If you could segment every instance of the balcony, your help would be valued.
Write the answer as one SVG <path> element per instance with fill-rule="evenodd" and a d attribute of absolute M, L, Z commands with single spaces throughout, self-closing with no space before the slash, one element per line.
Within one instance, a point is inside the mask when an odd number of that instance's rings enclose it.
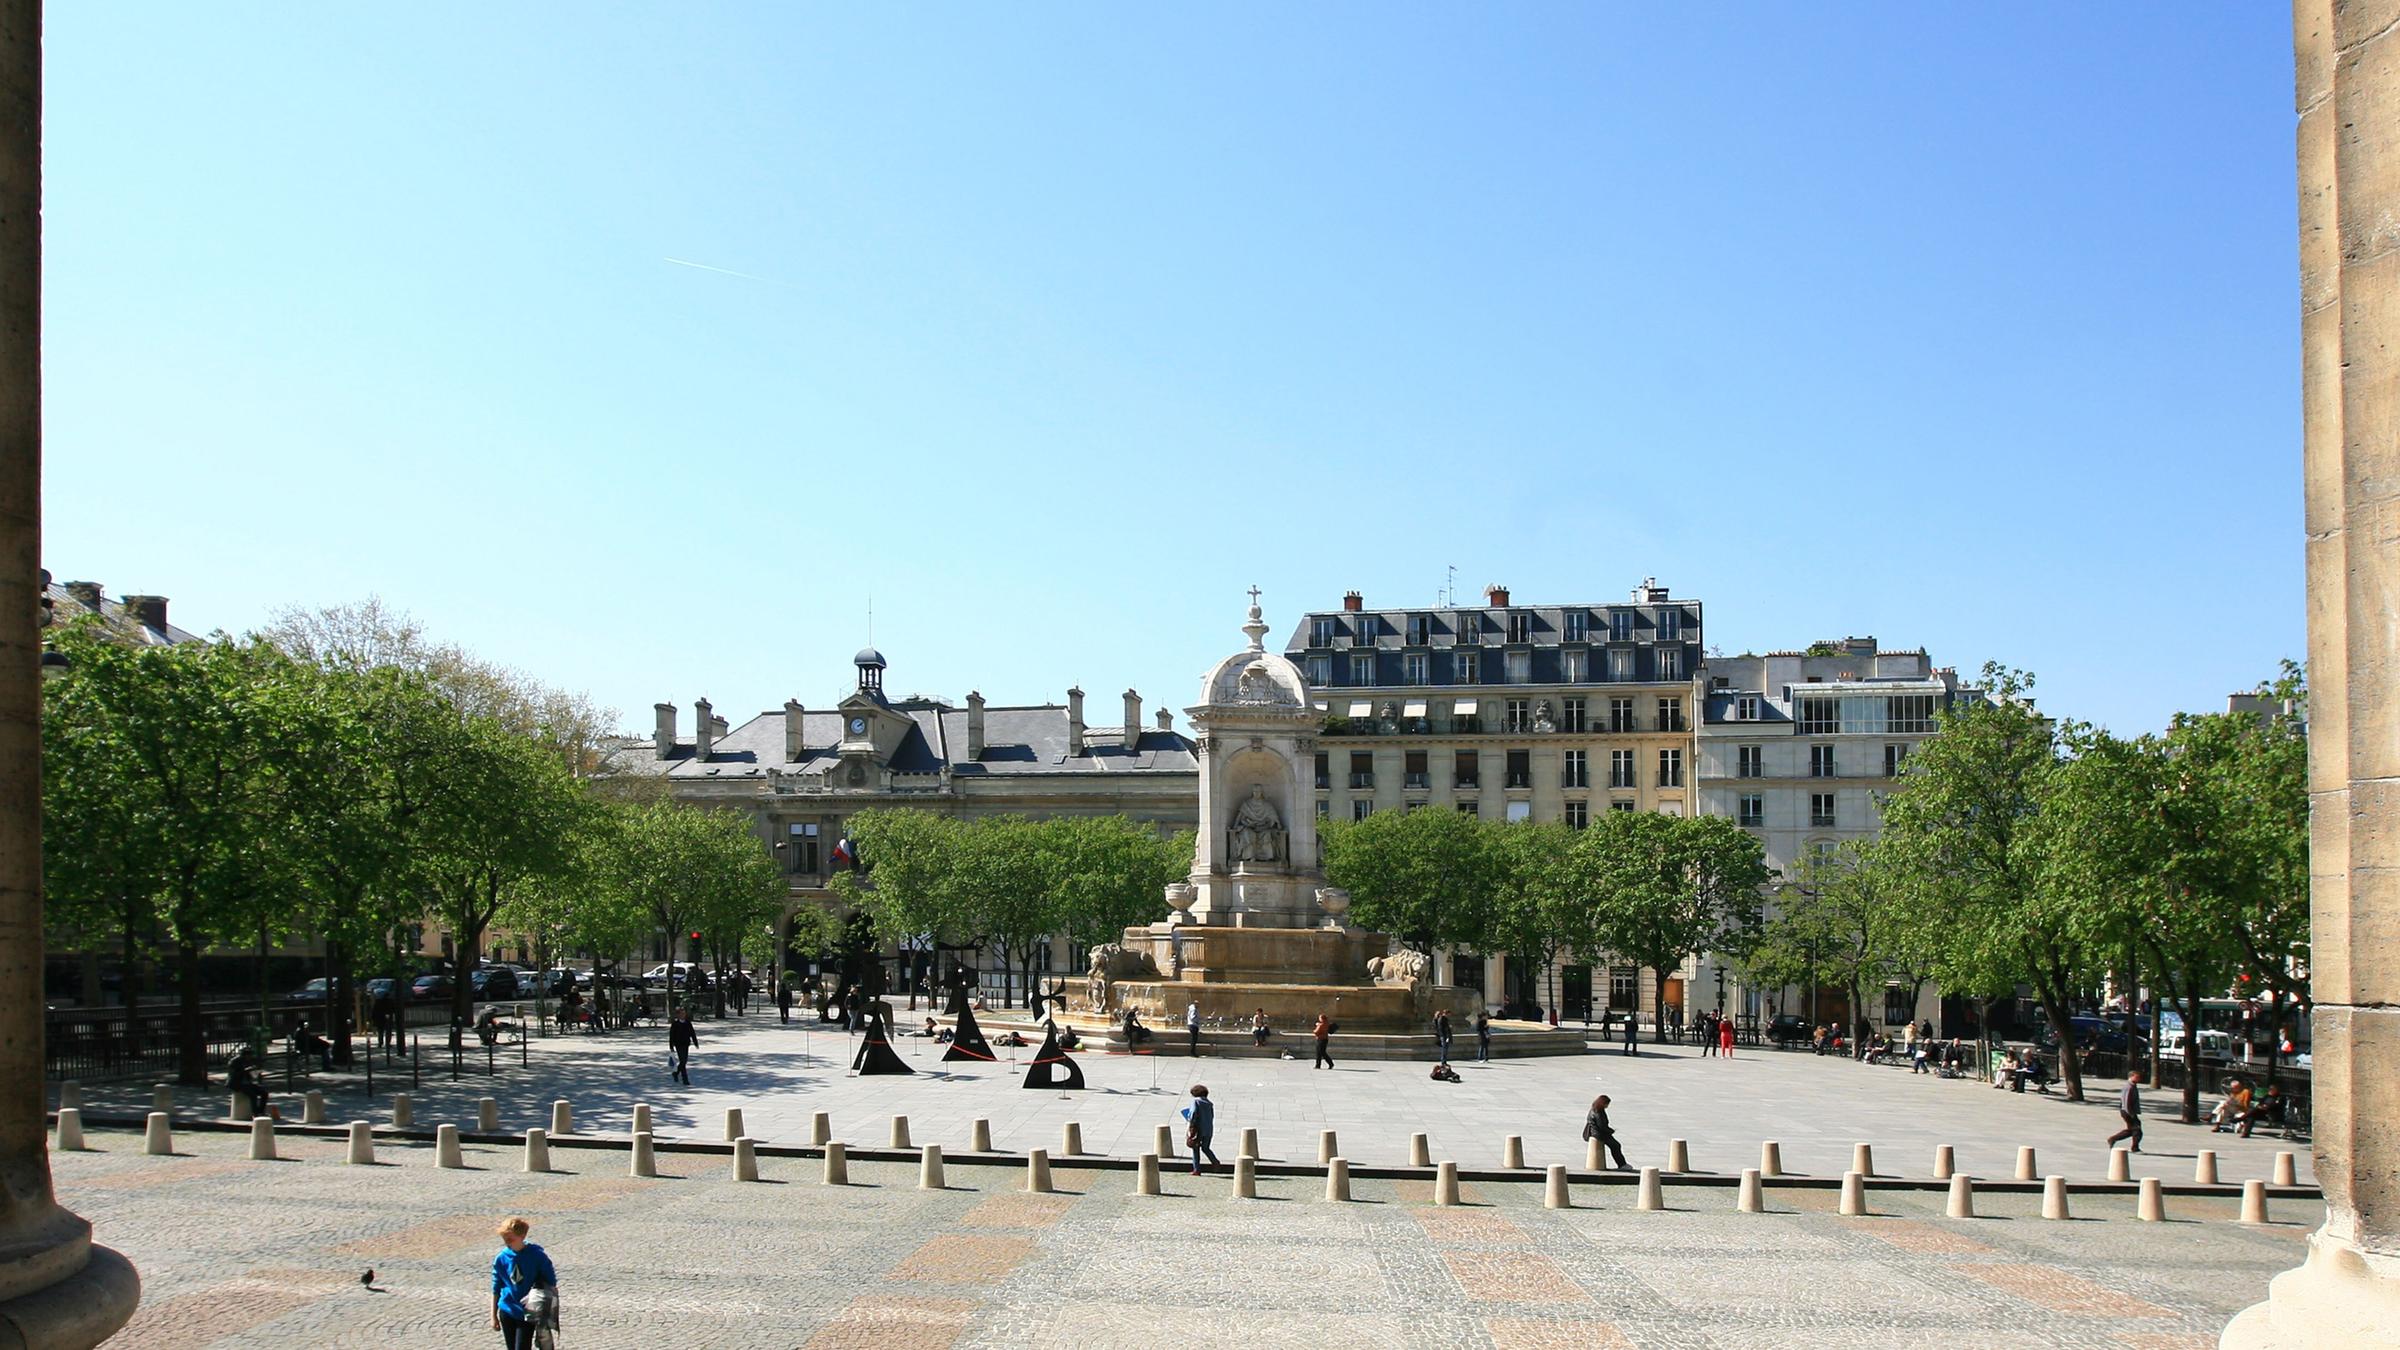
<path fill-rule="evenodd" d="M 1475 775 L 1455 776 L 1452 785 L 1457 789 L 1479 789 L 1479 777 Z"/>
<path fill-rule="evenodd" d="M 1330 774 L 1321 772 L 1315 775 L 1314 785 L 1317 790 L 1328 790 L 1330 783 Z"/>
<path fill-rule="evenodd" d="M 1404 775 L 1404 789 L 1412 789 L 1423 790 L 1430 788 L 1429 773 L 1409 773 Z"/>
<path fill-rule="evenodd" d="M 1504 785 L 1505 789 L 1530 790 L 1530 774 L 1511 773 L 1506 777 Z"/>
<path fill-rule="evenodd" d="M 1370 773 L 1353 773 L 1349 775 L 1349 787 L 1354 790 L 1363 789 L 1372 789 L 1374 785 L 1374 775 Z"/>

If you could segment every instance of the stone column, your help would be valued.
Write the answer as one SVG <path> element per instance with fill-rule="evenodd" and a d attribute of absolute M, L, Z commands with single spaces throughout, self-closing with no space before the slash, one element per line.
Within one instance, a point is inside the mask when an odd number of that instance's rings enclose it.
<path fill-rule="evenodd" d="M 94 1345 L 123 1326 L 138 1299 L 139 1279 L 123 1257 L 90 1243 L 90 1224 L 55 1203 L 48 1166 L 43 1096 L 42 921 L 39 580 L 42 9 L 39 0 L 0 0 L 0 1344 L 78 1349 Z"/>
<path fill-rule="evenodd" d="M 2400 1346 L 2400 1099 L 2400 752 L 2400 654 L 2392 645 L 2400 578 L 2400 411 L 2390 394 L 2400 377 L 2400 123 L 2400 48 L 2384 6 L 2294 0 L 2304 423 L 2304 518 L 2309 626 L 2314 1165 L 2328 1203 L 2303 1265 L 2274 1279 L 2267 1301 L 2238 1315 L 2223 1337 L 2226 1346 Z"/>

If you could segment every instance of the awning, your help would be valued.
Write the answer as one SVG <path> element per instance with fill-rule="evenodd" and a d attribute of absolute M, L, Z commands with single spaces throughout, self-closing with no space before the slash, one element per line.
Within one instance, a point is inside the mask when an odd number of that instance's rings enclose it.
<path fill-rule="evenodd" d="M 1474 699 L 1460 699 L 1454 703 L 1452 713 L 1453 717 L 1465 717 L 1477 715 L 1478 707 L 1478 701 Z"/>
<path fill-rule="evenodd" d="M 1373 704 L 1369 701 L 1354 701 L 1349 706 L 1348 716 L 1353 719 L 1360 718 L 1368 718 L 1373 716 Z"/>
<path fill-rule="evenodd" d="M 1424 700 L 1411 700 L 1406 702 L 1403 708 L 1403 716 L 1410 718 L 1423 718 L 1428 716 L 1428 703 Z"/>
<path fill-rule="evenodd" d="M 1322 700 L 1318 700 L 1313 703 L 1314 710 L 1321 714 L 1329 712 L 1330 708 L 1330 704 L 1326 701 Z"/>

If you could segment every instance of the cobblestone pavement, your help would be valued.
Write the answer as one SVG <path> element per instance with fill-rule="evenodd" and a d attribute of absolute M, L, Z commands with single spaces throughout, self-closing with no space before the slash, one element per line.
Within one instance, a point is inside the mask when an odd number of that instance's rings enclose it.
<path fill-rule="evenodd" d="M 1954 1145 L 1959 1169 L 1982 1176 L 2011 1176 L 2019 1145 L 2036 1146 L 2042 1170 L 2090 1180 L 2105 1176 L 2117 1085 L 2094 1080 L 2082 1105 L 1810 1054 L 1745 1050 L 1730 1060 L 1701 1057 L 1688 1047 L 1459 1064 L 1462 1084 L 1431 1083 L 1423 1063 L 1351 1061 L 1325 1072 L 1300 1059 L 1083 1055 L 1087 1092 L 1022 1091 L 1020 1065 L 939 1063 L 942 1047 L 912 1036 L 898 1042 L 916 1075 L 850 1078 L 850 1037 L 755 1016 L 702 1023 L 691 1088 L 667 1079 L 663 1033 L 651 1030 L 536 1040 L 530 1066 L 450 1081 L 445 1069 L 428 1073 L 414 1100 L 417 1124 L 475 1120 L 475 1099 L 494 1095 L 504 1131 L 548 1124 L 552 1099 L 572 1100 L 579 1129 L 624 1132 L 636 1103 L 650 1103 L 657 1135 L 722 1139 L 723 1110 L 738 1106 L 753 1137 L 804 1143 L 813 1111 L 830 1112 L 837 1137 L 855 1144 L 883 1144 L 891 1114 L 909 1115 L 915 1139 L 964 1148 L 973 1118 L 987 1118 L 997 1149 L 1056 1148 L 1065 1122 L 1079 1121 L 1088 1151 L 1125 1156 L 1148 1148 L 1156 1125 L 1173 1125 L 1192 1081 L 1210 1084 L 1221 1130 L 1259 1129 L 1263 1157 L 1315 1159 L 1318 1131 L 1335 1128 L 1344 1154 L 1356 1162 L 1404 1163 L 1411 1133 L 1427 1133 L 1433 1157 L 1472 1167 L 1498 1165 L 1505 1135 L 1523 1135 L 1527 1162 L 1581 1164 L 1580 1126 L 1593 1095 L 1611 1093 L 1613 1118 L 1633 1162 L 1664 1165 L 1669 1139 L 1687 1138 L 1693 1168 L 1726 1173 L 1757 1164 L 1761 1139 L 1779 1140 L 1785 1169 L 1825 1177 L 1847 1168 L 1854 1142 L 1872 1143 L 1879 1171 L 1929 1176 L 1937 1144 Z M 2299 1182 L 2313 1184 L 2307 1145 L 2235 1136 L 2172 1123 L 2172 1095 L 2151 1093 L 2147 1151 L 2133 1160 L 2133 1176 L 2192 1181 L 2196 1149 L 2215 1149 L 2224 1181 L 2271 1177 L 2275 1152 L 2295 1151 Z M 383 1119 L 393 1076 L 380 1073 L 373 1106 L 357 1086 L 334 1091 L 330 1119 Z M 146 1083 L 87 1087 L 90 1113 L 147 1109 Z M 178 1110 L 223 1115 L 224 1094 L 182 1090 Z"/>
<path fill-rule="evenodd" d="M 518 1150 L 468 1146 L 468 1171 L 434 1169 L 429 1147 L 382 1143 L 378 1166 L 347 1166 L 339 1140 L 284 1137 L 279 1162 L 248 1162 L 246 1135 L 180 1132 L 175 1157 L 146 1157 L 135 1134 L 94 1131 L 91 1151 L 53 1155 L 60 1195 L 142 1270 L 143 1307 L 112 1345 L 172 1350 L 206 1347 L 447 1347 L 486 1343 L 488 1268 L 497 1218 L 522 1213 L 561 1269 L 570 1350 L 643 1347 L 1264 1346 L 1691 1347 L 2213 1346 L 2220 1327 L 2296 1259 L 2317 1206 L 2281 1201 L 2275 1225 L 2237 1225 L 2231 1198 L 2170 1198 L 2170 1224 L 2136 1223 L 2127 1196 L 2078 1196 L 2075 1222 L 2039 1220 L 2033 1198 L 1986 1194 L 1977 1220 L 1942 1219 L 1938 1193 L 1872 1191 L 1872 1217 L 1836 1217 L 1831 1191 L 1769 1188 L 1767 1215 L 1733 1213 L 1730 1189 L 1669 1186 L 1666 1212 L 1633 1212 L 1629 1187 L 1583 1187 L 1574 1210 L 1544 1210 L 1539 1184 L 1470 1182 L 1461 1208 L 1432 1208 L 1426 1182 L 1357 1180 L 1352 1204 L 1327 1203 L 1318 1178 L 1262 1177 L 1257 1200 L 1234 1199 L 1228 1179 L 1167 1172 L 1164 1196 L 1136 1196 L 1129 1171 L 1059 1167 L 1054 1196 L 1023 1193 L 1020 1169 L 951 1164 L 947 1191 L 919 1191 L 913 1165 L 854 1161 L 849 1187 L 822 1186 L 815 1160 L 765 1157 L 760 1184 L 736 1182 L 724 1156 L 661 1155 L 659 1179 L 628 1178 L 623 1150 L 556 1149 L 552 1174 L 521 1173 Z"/>

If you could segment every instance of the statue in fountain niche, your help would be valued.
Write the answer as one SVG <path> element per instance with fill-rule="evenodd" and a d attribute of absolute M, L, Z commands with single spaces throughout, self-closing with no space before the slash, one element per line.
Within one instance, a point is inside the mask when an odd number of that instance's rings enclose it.
<path fill-rule="evenodd" d="M 1279 861 L 1285 852 L 1285 835 L 1279 813 L 1265 797 L 1263 786 L 1255 784 L 1230 821 L 1229 859 L 1235 863 L 1250 862 L 1265 863 Z"/>

